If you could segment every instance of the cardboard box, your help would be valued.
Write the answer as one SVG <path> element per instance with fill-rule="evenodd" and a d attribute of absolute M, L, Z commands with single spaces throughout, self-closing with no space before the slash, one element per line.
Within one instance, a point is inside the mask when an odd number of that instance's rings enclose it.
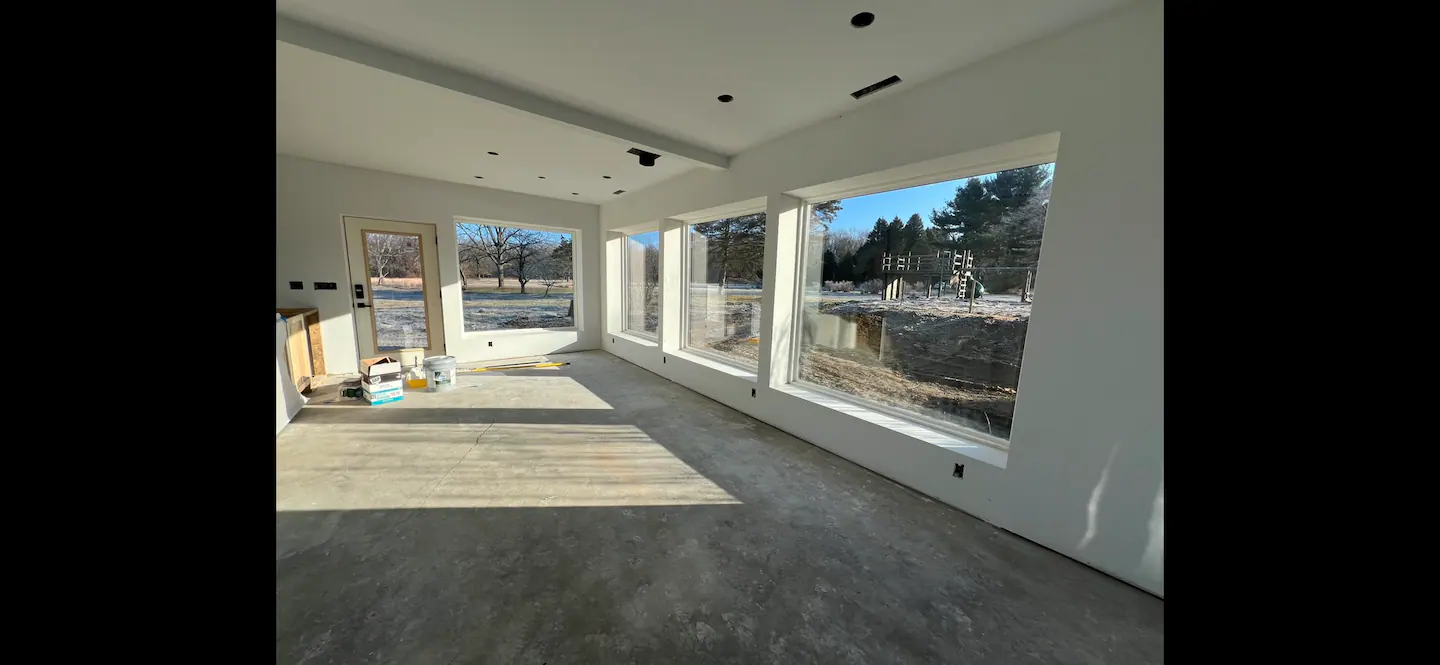
<path fill-rule="evenodd" d="M 402 368 L 398 360 L 389 356 L 380 356 L 374 358 L 362 359 L 360 363 L 360 373 L 362 377 L 371 376 L 379 376 L 402 372 Z"/>
<path fill-rule="evenodd" d="M 398 394 L 403 394 L 403 383 L 398 381 L 386 384 L 379 384 L 372 386 L 363 386 L 363 395 L 368 399 L 389 397 Z"/>
<path fill-rule="evenodd" d="M 387 373 L 362 376 L 361 380 L 364 385 L 371 385 L 401 381 L 403 377 L 402 372 Z"/>
<path fill-rule="evenodd" d="M 371 400 L 366 400 L 370 405 L 375 406 L 395 402 L 402 401 L 404 398 L 402 394 L 395 394 L 394 396 Z"/>

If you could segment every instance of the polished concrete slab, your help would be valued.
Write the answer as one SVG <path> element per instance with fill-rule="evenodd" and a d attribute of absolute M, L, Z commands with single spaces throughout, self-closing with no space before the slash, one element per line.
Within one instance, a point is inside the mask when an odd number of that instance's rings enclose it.
<path fill-rule="evenodd" d="M 553 356 L 568 367 L 461 375 L 456 391 L 410 394 L 401 402 L 377 407 L 330 401 L 335 389 L 324 387 L 276 439 L 276 663 L 497 663 L 1163 663 L 1164 601 L 889 481 L 866 470 L 603 352 Z"/>

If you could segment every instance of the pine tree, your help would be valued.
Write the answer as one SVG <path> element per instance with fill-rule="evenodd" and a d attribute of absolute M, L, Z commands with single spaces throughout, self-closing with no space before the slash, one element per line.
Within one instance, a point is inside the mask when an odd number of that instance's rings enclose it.
<path fill-rule="evenodd" d="M 1012 254 L 1012 244 L 1016 242 L 1038 243 L 1038 236 L 1031 238 L 1021 236 L 1036 234 L 1037 200 L 1048 200 L 1050 173 L 1048 166 L 1042 165 L 1002 171 L 989 178 L 971 178 L 958 188 L 954 197 L 942 210 L 932 211 L 931 220 L 945 248 L 973 251 L 979 265 L 1002 265 Z M 1037 219 L 1043 226 L 1043 210 Z"/>
<path fill-rule="evenodd" d="M 707 279 L 716 279 L 723 287 L 732 278 L 754 281 L 760 279 L 764 258 L 765 212 L 697 224 L 693 226 L 693 230 L 706 238 L 707 264 Z"/>
<path fill-rule="evenodd" d="M 990 178 L 971 178 L 958 188 L 955 197 L 942 209 L 931 214 L 935 227 L 944 236 L 947 248 L 973 251 L 977 266 L 1033 267 L 1037 264 L 1051 181 L 1049 166 L 1041 165 L 999 172 Z M 998 291 L 1018 288 L 1026 276 L 1023 271 L 994 271 L 982 277 L 988 289 Z"/>
<path fill-rule="evenodd" d="M 830 201 L 812 204 L 810 208 L 813 222 L 822 230 L 827 229 L 842 209 L 841 201 L 837 200 Z"/>
<path fill-rule="evenodd" d="M 968 238 L 983 232 L 986 225 L 996 217 L 993 213 L 995 206 L 981 178 L 969 178 L 957 188 L 955 196 L 940 211 L 932 211 L 931 222 L 942 238 L 943 249 L 970 249 L 965 244 Z"/>
<path fill-rule="evenodd" d="M 559 243 L 555 246 L 550 255 L 552 259 L 564 263 L 573 263 L 572 252 L 572 244 L 569 237 L 562 236 Z"/>
<path fill-rule="evenodd" d="M 865 242 L 855 253 L 854 262 L 857 282 L 880 276 L 883 254 L 889 249 L 889 223 L 883 218 L 879 218 L 869 233 Z"/>
<path fill-rule="evenodd" d="M 897 216 L 887 225 L 886 234 L 886 251 L 892 255 L 904 253 L 906 244 L 904 230 L 904 222 Z"/>
<path fill-rule="evenodd" d="M 888 223 L 883 217 L 877 220 L 874 226 L 867 236 L 866 245 L 874 245 L 883 246 L 887 243 Z"/>
<path fill-rule="evenodd" d="M 905 224 L 903 232 L 904 244 L 903 251 L 918 255 L 928 255 L 933 251 L 930 247 L 924 222 L 920 214 L 913 214 Z"/>

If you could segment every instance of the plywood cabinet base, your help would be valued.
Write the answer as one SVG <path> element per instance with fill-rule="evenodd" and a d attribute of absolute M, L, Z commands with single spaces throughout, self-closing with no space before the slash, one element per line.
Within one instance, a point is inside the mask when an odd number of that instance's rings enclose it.
<path fill-rule="evenodd" d="M 286 344 L 286 356 L 288 369 L 297 389 L 303 393 L 318 385 L 325 375 L 325 366 L 318 308 L 277 308 L 277 312 L 286 318 L 287 337 Z"/>

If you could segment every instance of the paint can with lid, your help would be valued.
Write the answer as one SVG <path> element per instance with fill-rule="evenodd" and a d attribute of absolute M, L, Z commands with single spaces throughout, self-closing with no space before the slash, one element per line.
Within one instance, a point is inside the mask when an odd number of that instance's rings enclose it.
<path fill-rule="evenodd" d="M 436 356 L 424 358 L 424 369 L 428 392 L 444 392 L 455 389 L 456 371 L 456 359 L 452 356 Z"/>

